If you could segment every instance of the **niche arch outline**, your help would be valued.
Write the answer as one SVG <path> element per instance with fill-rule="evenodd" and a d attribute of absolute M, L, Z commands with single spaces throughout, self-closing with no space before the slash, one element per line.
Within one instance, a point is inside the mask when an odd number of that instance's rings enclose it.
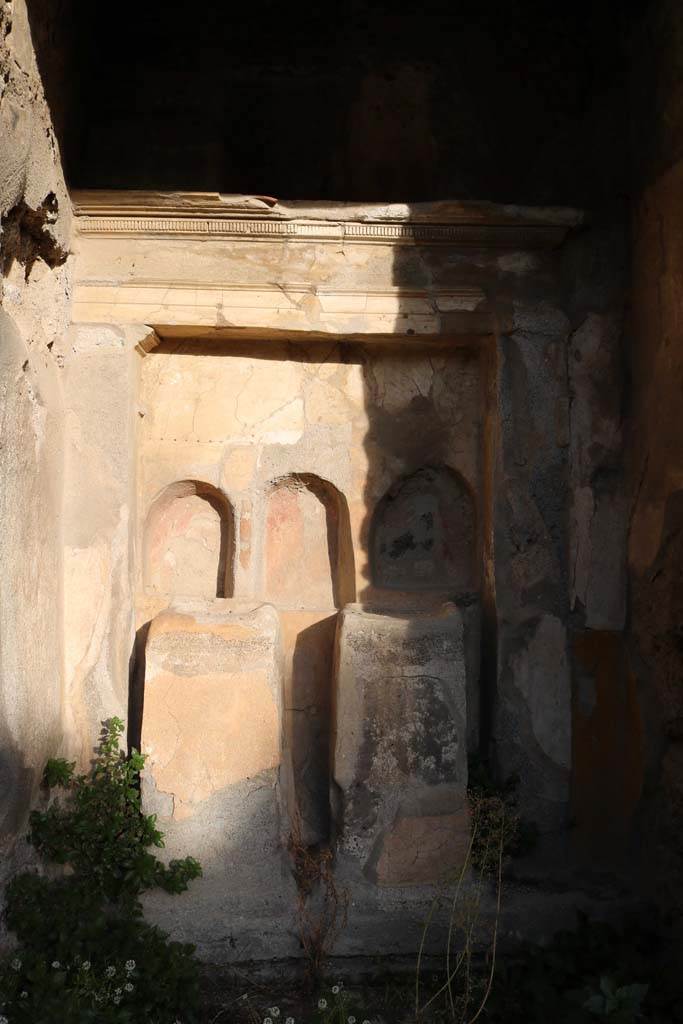
<path fill-rule="evenodd" d="M 234 506 L 225 492 L 207 481 L 185 478 L 168 484 L 160 490 L 151 502 L 144 520 L 143 535 L 143 585 L 146 592 L 162 594 L 171 597 L 187 597 L 208 599 L 227 598 L 234 596 L 235 524 Z M 162 586 L 160 569 L 158 565 L 160 551 L 164 538 L 164 525 L 171 527 L 173 506 L 180 512 L 179 506 L 196 497 L 216 514 L 217 537 L 214 572 L 211 577 L 205 575 L 202 587 L 180 589 Z M 182 535 L 169 529 L 168 541 Z"/>
<path fill-rule="evenodd" d="M 479 552 L 478 519 L 475 493 L 466 477 L 458 470 L 446 463 L 437 462 L 425 464 L 395 479 L 373 508 L 369 537 L 369 562 L 371 583 L 376 589 L 420 593 L 449 591 L 460 594 L 475 592 L 479 586 L 478 556 Z"/>
<path fill-rule="evenodd" d="M 306 491 L 317 499 L 324 511 L 328 568 L 331 584 L 331 600 L 326 607 L 339 609 L 356 600 L 355 558 L 351 532 L 349 507 L 346 497 L 340 489 L 329 480 L 314 473 L 293 471 L 282 474 L 270 480 L 263 491 L 263 593 L 266 600 L 278 606 L 284 604 L 278 585 L 273 587 L 271 556 L 272 533 L 271 502 L 278 493 Z"/>

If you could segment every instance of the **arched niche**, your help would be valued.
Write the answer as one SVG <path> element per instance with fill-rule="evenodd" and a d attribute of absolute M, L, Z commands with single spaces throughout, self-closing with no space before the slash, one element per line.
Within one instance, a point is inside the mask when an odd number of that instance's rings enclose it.
<path fill-rule="evenodd" d="M 234 524 L 232 507 L 226 497 L 214 487 L 202 481 L 185 480 L 171 484 L 154 500 L 147 517 L 144 539 L 144 581 L 147 589 L 171 597 L 188 597 L 209 599 L 233 596 L 233 566 Z"/>
<path fill-rule="evenodd" d="M 377 587 L 406 591 L 442 589 L 459 592 L 476 590 L 476 535 L 474 503 L 468 487 L 459 474 L 445 466 L 423 468 L 395 482 L 375 509 L 371 531 L 371 570 L 373 582 Z"/>
<path fill-rule="evenodd" d="M 280 607 L 319 609 L 340 607 L 355 599 L 355 575 L 348 506 L 345 498 L 334 485 L 312 474 L 292 474 L 274 480 L 266 495 L 265 580 L 265 598 Z"/>

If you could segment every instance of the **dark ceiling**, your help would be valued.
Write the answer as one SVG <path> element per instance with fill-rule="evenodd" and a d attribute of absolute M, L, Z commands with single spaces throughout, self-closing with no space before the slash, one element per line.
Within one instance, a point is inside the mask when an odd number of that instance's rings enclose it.
<path fill-rule="evenodd" d="M 260 0 L 241 6 L 140 2 L 134 9 L 82 0 L 33 0 L 32 23 L 71 187 L 188 189 L 270 194 L 280 197 L 407 201 L 449 197 L 589 205 L 624 193 L 632 10 L 609 0 L 568 4 L 520 2 L 498 3 L 425 0 L 411 7 L 379 2 L 299 6 Z"/>

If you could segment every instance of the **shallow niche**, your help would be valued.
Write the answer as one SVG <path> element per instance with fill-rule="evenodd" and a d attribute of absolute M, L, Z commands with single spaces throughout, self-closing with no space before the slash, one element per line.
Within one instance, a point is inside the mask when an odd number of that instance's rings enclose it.
<path fill-rule="evenodd" d="M 233 566 L 234 522 L 232 508 L 225 495 L 209 484 L 200 481 L 186 480 L 171 484 L 154 500 L 147 518 L 144 541 L 144 581 L 146 590 L 174 597 L 185 597 L 209 599 L 233 596 Z"/>
<path fill-rule="evenodd" d="M 266 507 L 265 590 L 268 600 L 282 608 L 337 609 L 355 598 L 354 565 L 347 501 L 334 485 L 312 474 L 291 474 L 274 481 L 268 493 Z"/>
<path fill-rule="evenodd" d="M 371 571 L 374 585 L 380 588 L 403 590 L 447 590 L 465 592 L 476 590 L 476 535 L 474 503 L 467 484 L 457 472 L 445 466 L 421 468 L 414 473 L 395 482 L 377 506 L 373 519 L 371 538 Z"/>

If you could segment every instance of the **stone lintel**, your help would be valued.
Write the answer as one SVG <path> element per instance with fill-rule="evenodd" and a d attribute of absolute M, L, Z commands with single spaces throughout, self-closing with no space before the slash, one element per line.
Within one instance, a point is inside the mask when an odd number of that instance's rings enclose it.
<path fill-rule="evenodd" d="M 282 287 L 252 286 L 230 283 L 217 285 L 138 281 L 102 284 L 81 281 L 76 284 L 73 313 L 75 323 L 148 323 L 162 337 L 168 333 L 167 328 L 185 327 L 188 337 L 197 327 L 215 331 L 255 329 L 353 336 L 394 334 L 437 335 L 452 333 L 489 334 L 492 329 L 492 318 L 480 289 L 471 287 L 430 292 L 395 288 L 380 290 L 329 290 L 303 285 Z"/>

